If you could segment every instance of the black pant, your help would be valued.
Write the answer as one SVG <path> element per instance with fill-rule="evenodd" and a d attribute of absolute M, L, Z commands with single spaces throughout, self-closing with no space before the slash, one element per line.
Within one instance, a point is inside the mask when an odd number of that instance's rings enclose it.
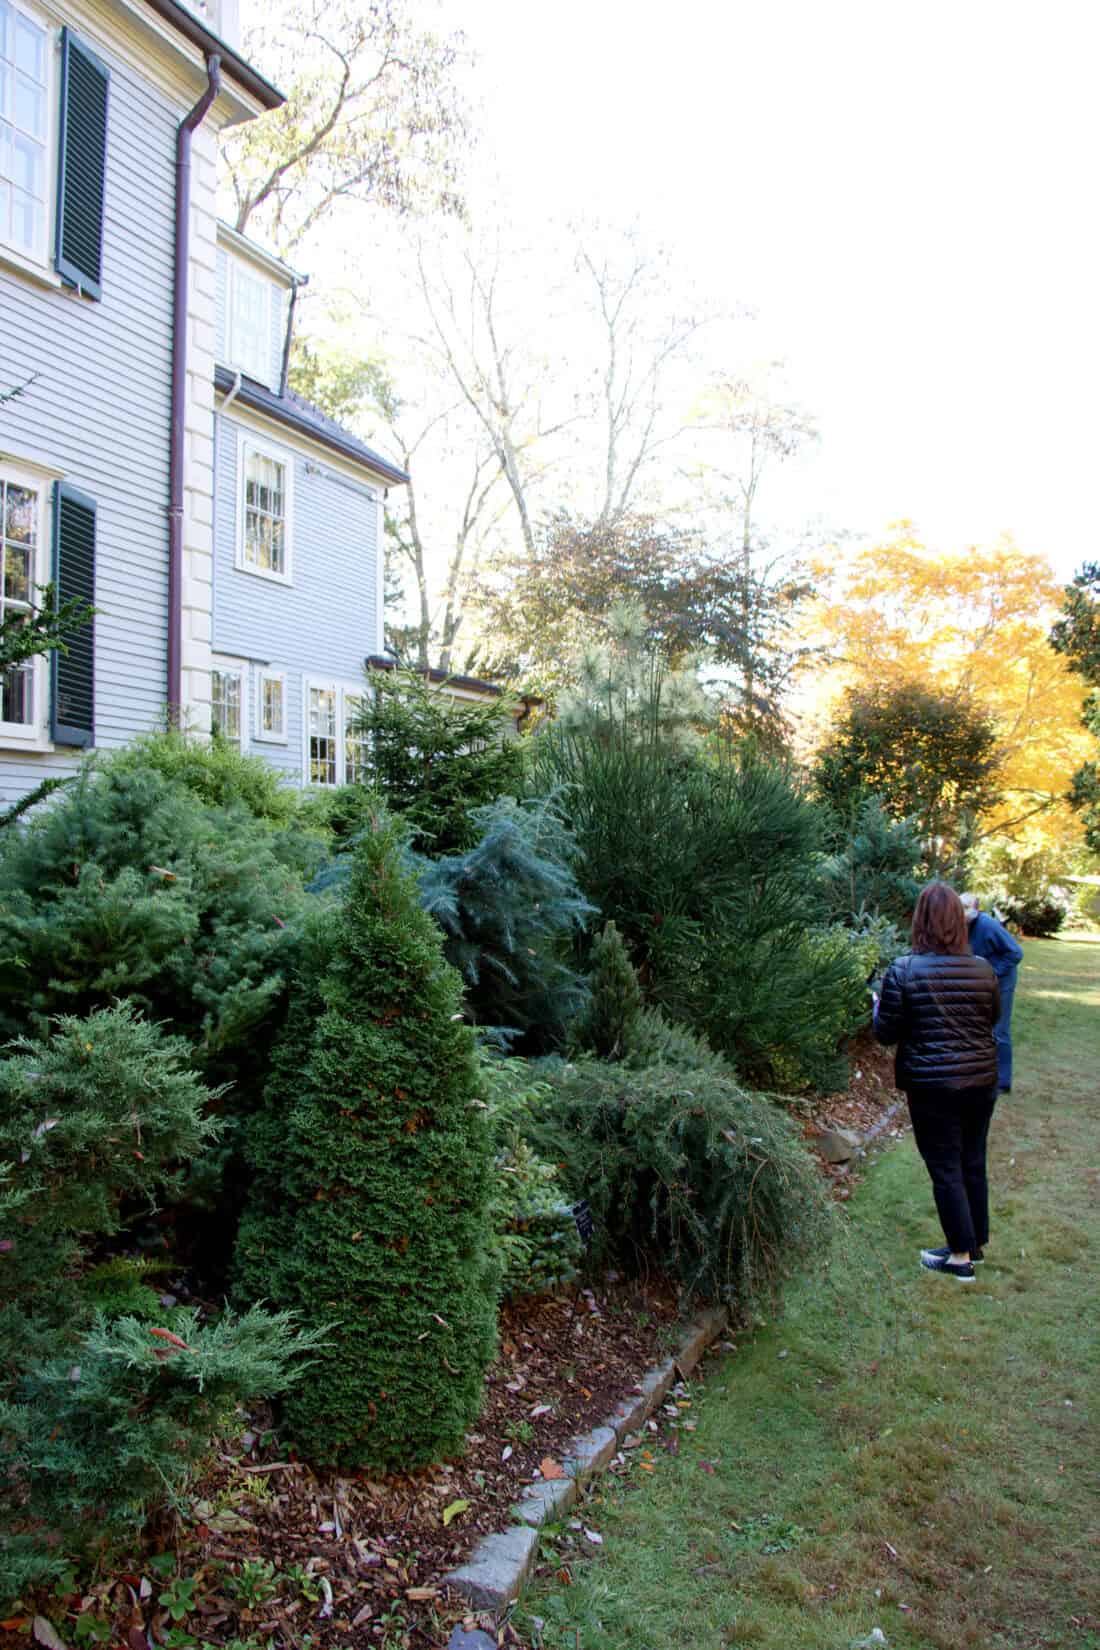
<path fill-rule="evenodd" d="M 997 1096 L 995 1089 L 952 1089 L 939 1087 L 910 1091 L 908 1099 L 916 1144 L 932 1179 L 935 1203 L 947 1242 L 953 1252 L 974 1252 L 989 1240 L 986 1158 L 987 1136 Z"/>

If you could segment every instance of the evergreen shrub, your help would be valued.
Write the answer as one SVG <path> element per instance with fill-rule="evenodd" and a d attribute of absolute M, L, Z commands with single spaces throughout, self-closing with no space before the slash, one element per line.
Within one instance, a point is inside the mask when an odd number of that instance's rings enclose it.
<path fill-rule="evenodd" d="M 747 748 L 713 743 L 695 751 L 661 735 L 659 717 L 650 727 L 638 718 L 611 720 L 604 710 L 591 733 L 584 725 L 542 732 L 533 761 L 538 784 L 558 787 L 579 849 L 578 874 L 583 892 L 619 930 L 635 961 L 650 1004 L 704 1036 L 747 1080 L 760 1085 L 835 1086 L 840 1069 L 836 1029 L 849 1023 L 854 992 L 863 986 L 854 955 L 806 939 L 807 931 L 820 927 L 827 911 L 819 876 L 826 819 L 789 767 Z"/>
<path fill-rule="evenodd" d="M 242 1297 L 293 1309 L 327 1337 L 310 1379 L 288 1402 L 285 1422 L 294 1441 L 313 1460 L 381 1470 L 427 1463 L 458 1449 L 479 1408 L 484 1371 L 493 1353 L 497 1286 L 489 1217 L 492 1147 L 470 1028 L 462 1024 L 461 979 L 443 960 L 440 934 L 418 903 L 414 883 L 401 864 L 401 835 L 393 823 L 378 818 L 357 846 L 345 901 L 320 903 L 309 924 L 285 1033 L 276 1049 L 263 1112 L 250 1129 L 248 1146 L 255 1177 L 237 1241 L 237 1280 Z"/>
<path fill-rule="evenodd" d="M 247 1096 L 283 1000 L 285 969 L 294 948 L 296 924 L 306 901 L 299 875 L 280 860 L 271 828 L 242 807 L 211 806 L 156 766 L 138 765 L 127 758 L 85 766 L 75 783 L 45 811 L 0 840 L 0 1034 L 45 1033 L 56 1014 L 85 1014 L 119 999 L 127 999 L 190 1040 L 206 1079 L 233 1082 L 235 1107 Z"/>
<path fill-rule="evenodd" d="M 571 1203 L 566 1197 L 556 1165 L 537 1155 L 523 1135 L 531 1117 L 545 1105 L 550 1087 L 533 1076 L 528 1062 L 485 1056 L 482 1063 L 482 1078 L 489 1105 L 490 1127 L 495 1151 L 491 1222 L 501 1267 L 500 1293 L 505 1298 L 546 1293 L 575 1279 L 583 1255 Z"/>
<path fill-rule="evenodd" d="M 473 846 L 480 833 L 475 811 L 502 796 L 517 794 L 522 780 L 523 750 L 515 735 L 513 700 L 504 695 L 486 700 L 461 700 L 427 682 L 419 671 L 371 671 L 355 731 L 364 736 L 370 782 L 392 812 L 403 818 L 411 830 L 415 848 L 431 856 L 458 853 Z"/>
<path fill-rule="evenodd" d="M 918 874 L 925 854 L 916 822 L 909 819 L 892 819 L 877 796 L 861 800 L 850 822 L 838 816 L 828 830 L 836 848 L 823 862 L 822 875 L 828 911 L 833 920 L 845 922 L 881 915 L 905 926 L 909 923 L 923 882 Z"/>
<path fill-rule="evenodd" d="M 588 1010 L 577 1030 L 576 1039 L 578 1046 L 606 1059 L 622 1059 L 634 1043 L 643 1009 L 643 998 L 636 974 L 615 923 L 607 922 L 593 944 L 591 954 L 591 970 L 588 982 L 590 997 Z"/>
<path fill-rule="evenodd" d="M 481 1026 L 504 1029 L 523 1039 L 528 1053 L 562 1046 L 575 1019 L 587 1004 L 587 987 L 573 957 L 574 942 L 595 910 L 578 888 L 575 845 L 553 796 L 518 802 L 506 797 L 473 813 L 479 839 L 467 852 L 417 864 L 421 903 L 443 930 L 445 955 L 463 977 L 471 1017 Z"/>
<path fill-rule="evenodd" d="M 561 1163 L 571 1195 L 588 1200 L 596 1220 L 595 1255 L 635 1273 L 655 1266 L 679 1281 L 685 1292 L 725 1300 L 751 1301 L 771 1295 L 783 1273 L 805 1255 L 816 1254 L 830 1232 L 830 1210 L 815 1167 L 786 1115 L 764 1097 L 744 1091 L 730 1073 L 678 1071 L 659 1066 L 637 1071 L 604 1062 L 582 1061 L 545 1068 L 552 1095 L 549 1104 L 528 1124 L 531 1141 L 542 1154 Z"/>
<path fill-rule="evenodd" d="M 174 729 L 137 737 L 126 748 L 112 753 L 106 761 L 114 773 L 150 769 L 160 773 L 171 785 L 182 787 L 210 808 L 243 808 L 251 815 L 275 825 L 288 825 L 298 806 L 298 791 L 282 782 L 276 770 L 264 758 L 245 754 L 217 733 L 208 739 Z"/>
<path fill-rule="evenodd" d="M 15 1383 L 10 1400 L 0 1402 L 0 1437 L 6 1468 L 0 1483 L 0 1604 L 14 1600 L 24 1589 L 46 1581 L 74 1558 L 90 1562 L 115 1543 L 138 1536 L 150 1513 L 180 1492 L 216 1436 L 242 1402 L 279 1395 L 306 1373 L 315 1338 L 298 1333 L 290 1317 L 254 1309 L 239 1317 L 227 1312 L 213 1324 L 203 1324 L 197 1311 L 162 1312 L 158 1322 L 99 1314 L 84 1332 L 67 1338 L 54 1356 L 30 1363 Z"/>
<path fill-rule="evenodd" d="M 200 1150 L 216 1129 L 209 1116 L 210 1093 L 192 1068 L 190 1044 L 161 1032 L 125 1003 L 80 1017 L 63 1017 L 45 1040 L 21 1039 L 0 1058 L 0 1436 L 5 1463 L 0 1486 L 0 1591 L 4 1599 L 61 1568 L 62 1558 L 84 1555 L 138 1528 L 155 1503 L 178 1489 L 233 1403 L 281 1391 L 291 1377 L 291 1358 L 310 1344 L 293 1334 L 288 1320 L 259 1312 L 201 1327 L 193 1313 L 165 1309 L 150 1284 L 159 1268 L 121 1255 L 95 1262 L 104 1244 L 118 1239 L 178 1181 L 180 1162 Z"/>

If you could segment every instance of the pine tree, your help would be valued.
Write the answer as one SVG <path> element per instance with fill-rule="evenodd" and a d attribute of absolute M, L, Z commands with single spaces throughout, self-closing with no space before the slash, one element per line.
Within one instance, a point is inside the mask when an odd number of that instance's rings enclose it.
<path fill-rule="evenodd" d="M 320 909 L 307 936 L 287 1030 L 275 1054 L 264 1115 L 252 1134 L 251 1155 L 257 1177 L 238 1239 L 237 1264 L 241 1294 L 296 1310 L 306 1325 L 326 1328 L 326 1341 L 310 1379 L 286 1407 L 287 1429 L 311 1459 L 379 1470 L 427 1463 L 459 1448 L 479 1408 L 484 1372 L 493 1351 L 496 1289 L 488 1216 L 492 1151 L 478 1083 L 473 1033 L 461 1021 L 461 981 L 442 958 L 440 934 L 418 904 L 414 883 L 400 864 L 400 835 L 392 822 L 375 819 L 358 846 L 346 900 Z"/>
<path fill-rule="evenodd" d="M 642 996 L 637 977 L 615 923 L 609 920 L 593 945 L 589 987 L 591 994 L 590 1006 L 579 1035 L 579 1046 L 589 1049 L 606 1059 L 621 1059 L 631 1046 L 642 1009 Z"/>

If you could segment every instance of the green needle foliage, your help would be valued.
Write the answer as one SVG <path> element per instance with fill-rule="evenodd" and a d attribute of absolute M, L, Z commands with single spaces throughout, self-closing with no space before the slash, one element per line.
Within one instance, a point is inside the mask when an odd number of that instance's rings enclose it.
<path fill-rule="evenodd" d="M 27 1326 L 24 1315 L 60 1323 L 72 1309 L 72 1281 L 83 1250 L 120 1230 L 124 1201 L 148 1207 L 178 1177 L 174 1165 L 198 1152 L 215 1130 L 205 1113 L 212 1095 L 189 1066 L 190 1048 L 185 1039 L 167 1037 L 126 1003 L 81 1018 L 63 1017 L 47 1040 L 19 1039 L 0 1062 L 0 1228 L 4 1307 L 0 1311 L 0 1332 L 8 1348 L 18 1342 Z"/>
<path fill-rule="evenodd" d="M 462 1022 L 461 981 L 443 959 L 439 932 L 419 906 L 414 883 L 401 866 L 401 835 L 394 823 L 376 818 L 359 843 L 345 901 L 322 905 L 310 925 L 286 1033 L 276 1050 L 263 1113 L 252 1129 L 249 1148 L 256 1179 L 237 1242 L 238 1283 L 243 1295 L 295 1310 L 327 1337 L 310 1380 L 288 1403 L 285 1422 L 296 1443 L 314 1460 L 381 1470 L 430 1462 L 458 1448 L 480 1405 L 483 1377 L 494 1347 L 496 1280 L 488 1212 L 493 1151 L 477 1071 L 473 1033 Z"/>
<path fill-rule="evenodd" d="M 0 1604 L 62 1567 L 62 1558 L 80 1556 L 137 1531 L 154 1504 L 178 1489 L 236 1403 L 281 1392 L 291 1377 L 291 1356 L 311 1344 L 294 1335 L 288 1320 L 257 1311 L 200 1328 L 196 1313 L 166 1310 L 142 1279 L 148 1270 L 119 1258 L 88 1268 L 87 1259 L 178 1181 L 178 1164 L 198 1151 L 215 1130 L 206 1114 L 212 1095 L 190 1066 L 190 1045 L 141 1019 L 132 1003 L 60 1020 L 48 1040 L 20 1040 L 0 1062 L 0 1448 L 6 1467 L 0 1478 Z"/>
<path fill-rule="evenodd" d="M 415 848 L 430 855 L 451 854 L 472 847 L 479 835 L 474 811 L 503 795 L 517 793 L 522 776 L 522 747 L 514 735 L 513 702 L 504 695 L 487 700 L 460 700 L 432 685 L 418 671 L 371 671 L 355 731 L 365 736 L 371 782 L 384 798 L 387 806 L 412 826 Z"/>
<path fill-rule="evenodd" d="M 562 1175 L 573 1196 L 588 1200 L 596 1219 L 595 1252 L 600 1259 L 636 1273 L 655 1265 L 680 1281 L 686 1293 L 739 1301 L 768 1297 L 799 1256 L 813 1253 L 830 1233 L 829 1214 L 818 1171 L 786 1115 L 766 1098 L 744 1091 L 729 1072 L 682 1072 L 660 1067 L 632 1071 L 619 1064 L 581 1061 L 546 1069 L 552 1098 L 526 1125 L 533 1145 L 544 1157 L 563 1164 Z"/>
<path fill-rule="evenodd" d="M 638 979 L 614 921 L 606 923 L 593 945 L 591 956 L 592 967 L 589 979 L 590 1005 L 577 1036 L 578 1046 L 588 1049 L 605 1059 L 622 1059 L 633 1045 L 643 1007 L 643 1001 Z"/>

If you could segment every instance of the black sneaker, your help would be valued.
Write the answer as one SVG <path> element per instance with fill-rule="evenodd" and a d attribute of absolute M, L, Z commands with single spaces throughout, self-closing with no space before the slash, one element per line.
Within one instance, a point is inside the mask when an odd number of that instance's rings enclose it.
<path fill-rule="evenodd" d="M 921 1254 L 922 1262 L 930 1258 L 934 1260 L 945 1260 L 949 1258 L 951 1252 L 949 1248 L 945 1246 L 936 1248 L 922 1249 Z M 983 1250 L 980 1248 L 971 1254 L 971 1265 L 984 1264 L 985 1260 Z"/>
<path fill-rule="evenodd" d="M 952 1262 L 948 1257 L 926 1252 L 921 1254 L 921 1265 L 927 1269 L 954 1278 L 961 1283 L 971 1284 L 977 1280 L 972 1262 Z"/>

